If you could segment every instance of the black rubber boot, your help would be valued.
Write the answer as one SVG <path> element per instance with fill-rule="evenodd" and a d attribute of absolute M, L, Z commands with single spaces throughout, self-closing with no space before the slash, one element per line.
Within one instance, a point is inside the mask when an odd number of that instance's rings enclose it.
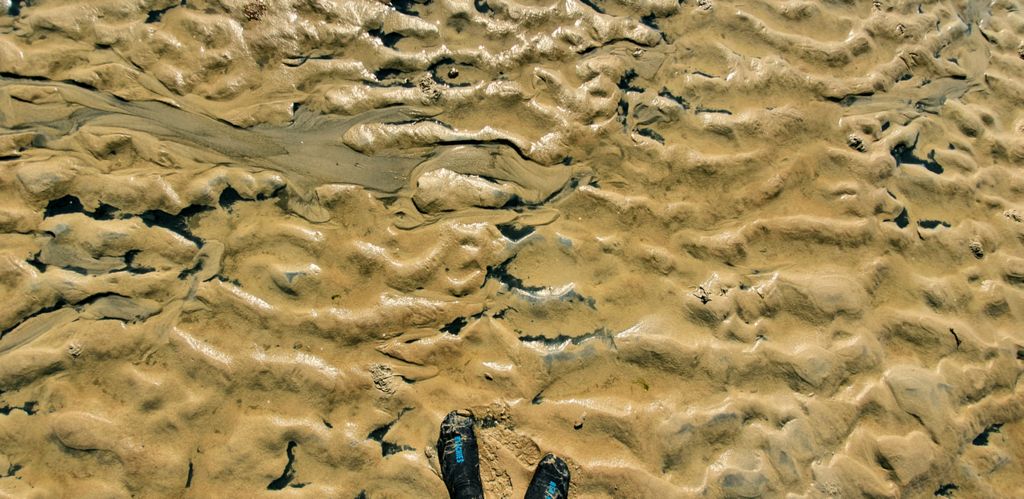
<path fill-rule="evenodd" d="M 552 454 L 547 454 L 539 463 L 525 495 L 525 499 L 567 499 L 570 480 L 570 474 L 567 464 L 560 458 Z"/>
<path fill-rule="evenodd" d="M 442 476 L 452 499 L 483 499 L 483 490 L 480 475 L 478 448 L 473 428 L 475 420 L 472 416 L 463 416 L 454 411 L 447 415 L 441 424 L 440 433 L 437 445 L 438 458 L 441 466 Z"/>

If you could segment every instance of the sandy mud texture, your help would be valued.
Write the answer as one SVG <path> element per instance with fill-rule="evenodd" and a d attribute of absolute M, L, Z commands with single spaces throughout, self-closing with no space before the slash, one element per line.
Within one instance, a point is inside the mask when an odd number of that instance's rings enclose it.
<path fill-rule="evenodd" d="M 1024 48 L 1024 9 L 1012 0 L 0 0 L 0 494 L 12 497 L 444 497 L 434 447 L 442 416 L 459 407 L 476 415 L 485 490 L 490 498 L 521 497 L 537 461 L 549 451 L 566 458 L 574 497 L 1024 497 Z"/>

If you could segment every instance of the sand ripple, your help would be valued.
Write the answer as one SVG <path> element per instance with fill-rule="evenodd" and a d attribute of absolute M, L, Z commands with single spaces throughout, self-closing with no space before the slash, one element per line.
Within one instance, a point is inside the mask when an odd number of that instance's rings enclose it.
<path fill-rule="evenodd" d="M 0 155 L 0 463 L 0 496 L 173 497 L 183 496 L 443 497 L 432 445 L 440 419 L 452 408 L 470 407 L 478 415 L 485 488 L 492 497 L 519 497 L 541 455 L 556 451 L 570 463 L 577 497 L 1014 497 L 1024 495 L 1024 331 L 1024 176 L 1024 16 L 1012 1 L 854 2 L 675 0 L 151 0 L 0 0 Z"/>

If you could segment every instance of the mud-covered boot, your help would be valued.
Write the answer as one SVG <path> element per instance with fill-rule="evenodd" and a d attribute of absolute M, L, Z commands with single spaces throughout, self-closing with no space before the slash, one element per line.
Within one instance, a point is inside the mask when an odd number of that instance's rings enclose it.
<path fill-rule="evenodd" d="M 567 464 L 560 458 L 552 454 L 547 454 L 539 463 L 525 495 L 525 499 L 567 499 L 570 480 L 570 474 Z"/>
<path fill-rule="evenodd" d="M 441 424 L 439 438 L 437 444 L 437 451 L 443 478 L 452 499 L 483 499 L 483 490 L 480 475 L 478 449 L 473 427 L 475 421 L 472 416 L 463 416 L 454 411 L 447 415 Z"/>

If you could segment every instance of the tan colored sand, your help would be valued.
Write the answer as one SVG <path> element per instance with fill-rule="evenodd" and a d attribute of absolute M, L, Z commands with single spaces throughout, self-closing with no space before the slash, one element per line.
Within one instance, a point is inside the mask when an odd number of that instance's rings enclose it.
<path fill-rule="evenodd" d="M 441 417 L 459 407 L 477 414 L 484 484 L 490 497 L 520 497 L 540 456 L 555 451 L 571 464 L 574 497 L 1024 497 L 1024 174 L 1024 14 L 1018 1 L 849 2 L 689 0 L 434 0 L 429 3 L 341 0 L 1 0 L 0 38 L 0 495 L 15 497 L 444 497 L 433 447 Z"/>

